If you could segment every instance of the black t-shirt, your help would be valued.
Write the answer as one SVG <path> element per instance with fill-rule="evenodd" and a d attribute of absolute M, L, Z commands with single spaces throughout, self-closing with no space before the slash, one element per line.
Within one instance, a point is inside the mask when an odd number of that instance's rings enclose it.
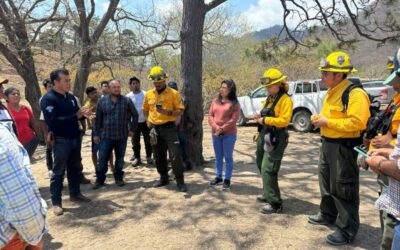
<path fill-rule="evenodd" d="M 68 93 L 64 95 L 61 94 L 52 89 L 44 95 L 40 103 L 41 109 L 43 113 L 46 124 L 48 128 L 49 132 L 53 132 L 54 136 L 58 137 L 71 138 L 80 138 L 80 133 L 78 121 L 76 114 L 78 112 L 79 108 L 76 98 L 72 94 Z"/>

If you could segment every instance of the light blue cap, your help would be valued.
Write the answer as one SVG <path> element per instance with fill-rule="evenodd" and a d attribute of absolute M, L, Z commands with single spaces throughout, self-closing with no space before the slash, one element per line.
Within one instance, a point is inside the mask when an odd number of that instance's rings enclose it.
<path fill-rule="evenodd" d="M 387 85 L 400 84 L 400 68 L 396 69 L 398 70 L 393 71 L 391 75 L 383 82 L 383 85 Z"/>

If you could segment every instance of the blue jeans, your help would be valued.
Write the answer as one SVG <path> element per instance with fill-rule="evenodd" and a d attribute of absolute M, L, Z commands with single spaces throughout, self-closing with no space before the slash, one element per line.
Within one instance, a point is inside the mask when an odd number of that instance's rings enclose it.
<path fill-rule="evenodd" d="M 223 161 L 225 160 L 226 169 L 225 170 L 225 178 L 226 180 L 230 180 L 232 175 L 233 167 L 233 151 L 235 143 L 237 136 L 236 134 L 226 134 L 228 135 L 217 136 L 213 135 L 212 137 L 214 150 L 215 154 L 216 164 L 216 177 L 222 179 L 223 165 Z"/>
<path fill-rule="evenodd" d="M 63 187 L 63 183 L 65 172 L 67 170 L 67 177 L 68 181 L 69 193 L 72 197 L 80 193 L 80 187 L 81 163 L 81 142 L 80 138 L 72 139 L 57 137 L 56 136 L 55 141 L 53 148 L 54 161 L 53 170 L 53 174 L 50 181 L 50 189 L 52 204 L 62 206 L 61 196 Z"/>
<path fill-rule="evenodd" d="M 392 250 L 396 250 L 400 249 L 400 221 L 398 221 L 394 229 L 394 236 L 392 244 Z"/>
<path fill-rule="evenodd" d="M 99 150 L 99 163 L 96 168 L 96 178 L 97 176 L 96 182 L 102 184 L 103 184 L 106 178 L 106 174 L 108 170 L 108 161 L 111 154 L 114 149 L 115 152 L 115 171 L 114 176 L 115 180 L 122 180 L 124 172 L 123 170 L 124 162 L 124 158 L 126 150 L 127 142 L 127 138 L 117 140 L 113 140 L 105 138 L 101 138 Z"/>

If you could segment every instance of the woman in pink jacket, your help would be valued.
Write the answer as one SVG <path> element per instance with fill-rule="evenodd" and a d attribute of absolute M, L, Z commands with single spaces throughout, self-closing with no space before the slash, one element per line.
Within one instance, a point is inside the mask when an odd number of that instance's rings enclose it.
<path fill-rule="evenodd" d="M 226 190 L 230 188 L 232 172 L 233 170 L 233 151 L 237 135 L 237 131 L 236 124 L 240 114 L 240 106 L 237 99 L 236 92 L 236 87 L 233 80 L 223 80 L 221 84 L 218 97 L 212 101 L 209 112 L 208 121 L 212 129 L 212 138 L 216 162 L 216 178 L 210 182 L 210 186 L 212 187 L 223 183 L 223 190 Z M 223 180 L 223 160 L 226 166 L 225 171 L 225 177 Z"/>

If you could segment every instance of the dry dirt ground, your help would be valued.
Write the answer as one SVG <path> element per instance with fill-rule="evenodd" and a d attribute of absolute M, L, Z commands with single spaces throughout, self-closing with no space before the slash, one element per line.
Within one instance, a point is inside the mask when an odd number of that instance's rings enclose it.
<path fill-rule="evenodd" d="M 255 145 L 252 141 L 252 136 L 256 130 L 255 126 L 240 127 L 234 154 L 235 164 L 231 191 L 222 191 L 220 187 L 215 189 L 208 187 L 208 182 L 214 178 L 213 153 L 209 127 L 204 123 L 204 155 L 208 163 L 205 167 L 184 173 L 189 190 L 186 194 L 176 192 L 174 181 L 166 188 L 151 188 L 158 176 L 156 169 L 143 166 L 134 169 L 126 162 L 125 177 L 127 185 L 123 187 L 117 187 L 109 173 L 106 187 L 98 190 L 92 190 L 90 185 L 82 185 L 82 192 L 93 200 L 90 204 L 74 204 L 68 200 L 67 189 L 64 189 L 63 204 L 65 211 L 64 216 L 56 217 L 51 211 L 49 188 L 49 181 L 45 165 L 44 148 L 40 146 L 34 158 L 38 159 L 32 168 L 41 192 L 49 205 L 47 220 L 49 227 L 49 234 L 44 239 L 46 249 L 334 249 L 325 243 L 325 236 L 335 229 L 307 223 L 307 216 L 317 212 L 320 198 L 317 174 L 317 167 L 319 136 L 315 133 L 300 134 L 290 130 L 290 142 L 285 155 L 279 176 L 282 196 L 284 203 L 284 214 L 263 215 L 259 211 L 261 204 L 256 202 L 256 196 L 261 193 L 261 183 L 255 163 Z M 378 186 L 375 177 L 372 173 L 361 170 L 361 197 L 360 214 L 361 226 L 356 240 L 350 245 L 339 249 L 378 249 L 380 240 L 380 228 L 377 210 L 372 206 L 377 197 Z M 83 144 L 83 163 L 86 176 L 93 180 L 94 171 L 90 156 L 90 136 L 86 135 Z M 128 162 L 133 150 L 128 146 L 125 160 Z"/>

